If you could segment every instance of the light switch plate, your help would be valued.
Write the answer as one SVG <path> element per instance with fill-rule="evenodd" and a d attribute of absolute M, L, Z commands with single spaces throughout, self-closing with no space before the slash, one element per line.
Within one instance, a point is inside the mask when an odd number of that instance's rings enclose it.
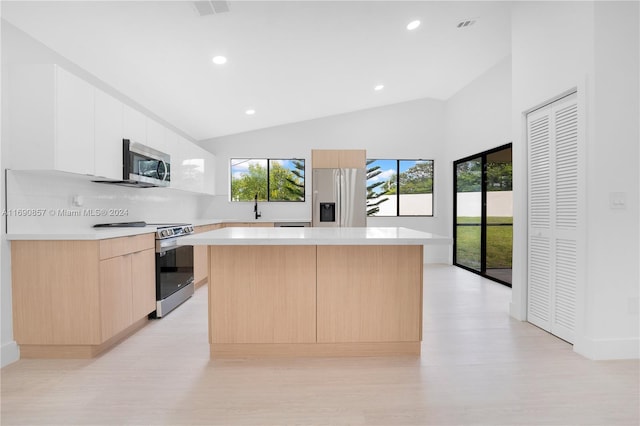
<path fill-rule="evenodd" d="M 610 209 L 626 209 L 626 202 L 627 196 L 626 192 L 611 192 L 610 195 Z"/>

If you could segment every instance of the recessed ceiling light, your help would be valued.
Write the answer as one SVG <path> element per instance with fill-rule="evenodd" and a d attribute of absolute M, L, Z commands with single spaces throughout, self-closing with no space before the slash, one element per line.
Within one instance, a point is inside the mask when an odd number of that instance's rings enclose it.
<path fill-rule="evenodd" d="M 380 84 L 379 84 L 374 87 L 375 92 L 376 91 L 381 91 L 384 87 L 384 85 Z"/>
<path fill-rule="evenodd" d="M 253 109 L 249 109 L 245 111 L 245 114 L 249 115 L 253 115 L 257 112 Z"/>
<path fill-rule="evenodd" d="M 214 56 L 212 60 L 214 64 L 221 65 L 226 63 L 227 62 L 227 58 L 223 56 Z"/>
<path fill-rule="evenodd" d="M 420 20 L 414 20 L 408 24 L 406 28 L 409 30 L 414 30 L 419 27 L 421 23 Z"/>

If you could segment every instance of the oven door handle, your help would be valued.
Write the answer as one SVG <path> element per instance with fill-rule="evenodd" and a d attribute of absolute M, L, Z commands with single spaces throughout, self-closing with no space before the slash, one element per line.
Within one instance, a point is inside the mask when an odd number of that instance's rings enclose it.
<path fill-rule="evenodd" d="M 156 241 L 156 253 L 162 255 L 166 254 L 166 252 L 178 249 L 179 248 L 185 246 L 178 245 L 176 240 L 174 239 L 172 240 L 160 240 Z"/>

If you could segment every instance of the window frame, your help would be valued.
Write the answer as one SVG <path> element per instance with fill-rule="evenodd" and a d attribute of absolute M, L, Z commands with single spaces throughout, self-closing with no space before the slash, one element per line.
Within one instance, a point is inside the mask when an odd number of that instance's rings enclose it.
<path fill-rule="evenodd" d="M 229 157 L 229 202 L 235 203 L 242 202 L 254 202 L 254 200 L 235 200 L 232 198 L 233 170 L 233 165 L 234 161 L 242 160 L 249 161 L 266 161 L 266 200 L 257 200 L 262 203 L 266 202 L 273 203 L 297 203 L 306 201 L 306 184 L 307 170 L 306 172 L 307 163 L 305 158 L 257 158 L 253 157 L 249 158 L 247 157 L 241 158 Z M 271 200 L 270 190 L 271 186 L 270 182 L 271 180 L 271 161 L 299 161 L 303 163 L 302 192 L 302 198 L 299 200 Z"/>
<path fill-rule="evenodd" d="M 396 165 L 396 179 L 395 183 L 396 187 L 396 198 L 396 210 L 395 215 L 372 215 L 367 217 L 435 217 L 435 194 L 434 196 L 435 188 L 435 160 L 431 159 L 427 159 L 419 158 L 421 159 L 400 158 L 396 159 L 390 158 L 366 158 L 367 168 L 370 161 L 395 161 Z M 401 205 L 400 200 L 400 163 L 405 161 L 422 162 L 431 162 L 432 167 L 431 186 L 431 214 L 400 214 Z M 367 187 L 369 184 L 367 180 Z"/>

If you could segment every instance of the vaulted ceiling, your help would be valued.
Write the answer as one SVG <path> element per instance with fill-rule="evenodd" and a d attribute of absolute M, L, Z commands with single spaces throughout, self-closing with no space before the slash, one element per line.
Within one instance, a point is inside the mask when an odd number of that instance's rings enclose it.
<path fill-rule="evenodd" d="M 191 136 L 198 140 L 427 97 L 446 100 L 510 53 L 510 2 L 406 1 L 227 1 L 229 11 L 201 16 L 191 1 L 76 1 L 64 2 L 2 1 L 2 17 Z M 216 55 L 226 56 L 227 64 L 217 66 L 211 60 Z M 417 29 L 410 31 L 406 27 L 413 19 L 422 21 Z M 470 25 L 457 28 L 462 21 L 475 21 Z M 385 85 L 382 90 L 374 91 L 375 85 Z M 248 109 L 256 110 L 254 115 L 245 114 Z"/>

